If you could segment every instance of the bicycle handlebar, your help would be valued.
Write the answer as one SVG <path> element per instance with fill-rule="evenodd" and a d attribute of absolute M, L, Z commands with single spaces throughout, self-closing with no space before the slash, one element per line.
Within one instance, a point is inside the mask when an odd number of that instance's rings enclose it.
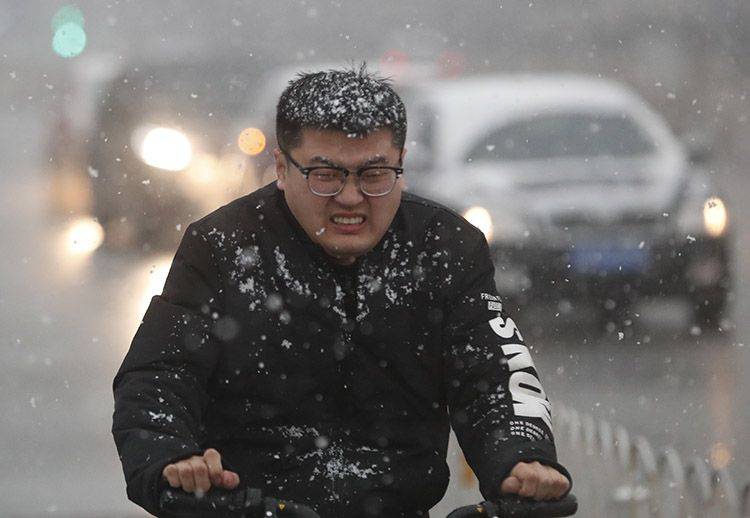
<path fill-rule="evenodd" d="M 451 512 L 447 518 L 550 518 L 570 516 L 576 513 L 578 507 L 577 498 L 573 494 L 569 494 L 563 498 L 558 500 L 539 501 L 515 496 L 506 496 L 494 502 L 486 501 L 478 504 L 462 507 Z"/>
<path fill-rule="evenodd" d="M 317 513 L 305 506 L 288 501 L 262 496 L 261 490 L 256 488 L 247 488 L 231 491 L 218 489 L 214 489 L 201 496 L 178 489 L 165 489 L 160 496 L 160 508 L 178 517 L 190 518 L 198 516 L 213 515 L 225 517 L 248 518 L 263 518 L 268 517 L 291 518 L 320 518 Z"/>
<path fill-rule="evenodd" d="M 165 489 L 160 495 L 160 508 L 179 518 L 190 518 L 209 515 L 240 518 L 263 518 L 267 517 L 290 518 L 320 518 L 318 514 L 308 507 L 288 501 L 262 496 L 261 490 L 256 488 L 246 488 L 237 490 L 227 490 L 213 489 L 204 495 L 200 496 L 177 489 Z M 549 501 L 537 501 L 526 498 L 507 496 L 495 502 L 486 501 L 482 503 L 459 508 L 451 512 L 447 518 L 549 518 L 571 516 L 577 511 L 578 506 L 576 497 L 569 493 L 564 499 Z"/>

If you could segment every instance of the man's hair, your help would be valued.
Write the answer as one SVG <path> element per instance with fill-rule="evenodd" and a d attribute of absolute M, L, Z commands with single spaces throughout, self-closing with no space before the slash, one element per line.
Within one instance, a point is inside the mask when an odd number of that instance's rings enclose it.
<path fill-rule="evenodd" d="M 405 104 L 393 89 L 390 80 L 369 73 L 365 63 L 358 68 L 302 73 L 290 82 L 282 94 L 277 105 L 276 126 L 277 141 L 280 148 L 289 150 L 300 144 L 303 129 L 318 129 L 342 131 L 352 138 L 364 137 L 379 129 L 388 129 L 392 131 L 394 145 L 399 149 L 404 146 L 407 126 Z"/>

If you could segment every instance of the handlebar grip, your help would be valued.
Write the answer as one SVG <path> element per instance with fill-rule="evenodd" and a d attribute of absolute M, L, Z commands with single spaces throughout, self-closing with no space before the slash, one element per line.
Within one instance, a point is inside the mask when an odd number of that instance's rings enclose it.
<path fill-rule="evenodd" d="M 160 496 L 160 508 L 179 518 L 191 518 L 209 516 L 225 517 L 232 516 L 247 518 L 274 516 L 286 518 L 320 518 L 318 514 L 307 507 L 295 503 L 268 497 L 263 498 L 261 490 L 256 488 L 232 490 L 213 489 L 200 497 L 179 489 L 165 489 Z"/>
<path fill-rule="evenodd" d="M 495 502 L 486 501 L 479 504 L 459 508 L 449 514 L 447 518 L 553 518 L 570 516 L 576 513 L 578 507 L 577 498 L 573 494 L 569 494 L 563 498 L 558 500 L 539 501 L 515 496 L 506 496 Z"/>
<path fill-rule="evenodd" d="M 510 518 L 520 517 L 527 518 L 550 518 L 571 516 L 577 512 L 578 504 L 576 496 L 569 494 L 563 498 L 558 500 L 539 501 L 518 497 L 503 498 L 498 501 L 497 506 L 502 514 L 498 516 Z"/>
<path fill-rule="evenodd" d="M 191 517 L 202 513 L 220 510 L 237 513 L 263 512 L 263 501 L 260 489 L 247 488 L 239 490 L 230 491 L 214 489 L 201 496 L 178 489 L 165 489 L 160 496 L 160 508 L 180 517 Z"/>

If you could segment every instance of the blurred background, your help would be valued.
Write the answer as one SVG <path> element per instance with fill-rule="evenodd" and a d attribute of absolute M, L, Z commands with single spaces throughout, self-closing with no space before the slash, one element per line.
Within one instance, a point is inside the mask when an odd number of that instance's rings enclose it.
<path fill-rule="evenodd" d="M 84 1 L 0 0 L 0 187 L 4 197 L 0 209 L 0 463 L 0 509 L 2 516 L 144 516 L 125 496 L 123 478 L 109 430 L 112 407 L 111 382 L 152 294 L 160 293 L 173 252 L 188 223 L 268 182 L 274 106 L 280 91 L 295 72 L 364 61 L 393 80 L 407 101 L 410 123 L 406 169 L 410 190 L 439 198 L 484 230 L 496 260 L 498 288 L 522 322 L 550 401 L 643 435 L 657 452 L 671 446 L 685 459 L 694 457 L 708 469 L 730 473 L 738 487 L 749 481 L 750 385 L 750 323 L 750 207 L 744 199 L 750 191 L 750 100 L 750 4 L 727 0 L 543 1 L 519 2 L 377 1 Z M 458 452 L 451 453 L 452 487 L 434 515 L 478 498 Z M 577 464 L 576 486 L 596 482 L 596 472 Z M 576 444 L 560 444 L 562 459 L 576 455 Z"/>

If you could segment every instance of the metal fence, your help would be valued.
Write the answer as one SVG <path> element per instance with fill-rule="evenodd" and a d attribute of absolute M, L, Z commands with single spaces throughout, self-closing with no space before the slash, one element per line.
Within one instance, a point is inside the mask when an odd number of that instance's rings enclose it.
<path fill-rule="evenodd" d="M 574 476 L 574 492 L 578 497 L 580 505 L 578 516 L 602 517 L 657 518 L 688 517 L 700 518 L 709 517 L 750 517 L 750 483 L 739 492 L 726 469 L 713 470 L 699 457 L 682 458 L 672 447 L 657 453 L 643 436 L 630 434 L 624 427 L 614 425 L 556 403 L 555 424 L 556 439 L 562 462 Z"/>

